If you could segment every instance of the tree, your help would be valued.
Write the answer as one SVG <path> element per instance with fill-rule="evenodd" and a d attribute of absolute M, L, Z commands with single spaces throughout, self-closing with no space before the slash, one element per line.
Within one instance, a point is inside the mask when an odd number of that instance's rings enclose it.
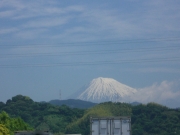
<path fill-rule="evenodd" d="M 2 124 L 0 124 L 0 135 L 10 135 L 10 133 L 9 129 L 8 129 Z"/>
<path fill-rule="evenodd" d="M 20 118 L 13 118 L 9 117 L 9 116 L 6 112 L 2 111 L 4 112 L 0 113 L 0 124 L 4 126 L 1 126 L 2 135 L 3 135 L 4 132 L 8 131 L 12 134 L 14 131 L 19 130 L 31 130 L 33 129 Z M 8 130 L 5 129 L 7 128 Z"/>

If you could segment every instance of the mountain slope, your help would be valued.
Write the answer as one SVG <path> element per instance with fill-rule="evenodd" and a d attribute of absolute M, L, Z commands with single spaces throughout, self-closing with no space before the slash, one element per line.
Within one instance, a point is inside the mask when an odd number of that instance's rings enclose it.
<path fill-rule="evenodd" d="M 67 100 L 52 100 L 48 102 L 51 104 L 61 106 L 62 105 L 66 105 L 72 108 L 77 108 L 86 109 L 92 107 L 96 105 L 96 103 L 89 102 L 77 99 L 69 99 Z"/>
<path fill-rule="evenodd" d="M 100 78 L 93 79 L 88 85 L 83 87 L 80 91 L 76 92 L 71 98 L 79 99 L 87 101 L 95 102 L 97 103 L 109 101 L 118 102 L 130 102 L 130 97 L 134 95 L 137 91 L 137 90 L 132 88 L 117 81 L 111 78 L 106 78 L 98 77 Z"/>

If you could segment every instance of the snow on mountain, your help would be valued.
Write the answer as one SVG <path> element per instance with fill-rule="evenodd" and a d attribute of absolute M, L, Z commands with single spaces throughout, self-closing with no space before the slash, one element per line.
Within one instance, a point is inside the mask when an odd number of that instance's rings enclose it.
<path fill-rule="evenodd" d="M 109 101 L 116 102 L 130 102 L 131 96 L 133 96 L 137 91 L 137 90 L 121 83 L 111 78 L 104 78 L 100 77 L 95 79 L 94 79 L 87 85 L 82 88 L 72 96 L 71 97 L 71 98 L 85 100 L 85 101 L 89 101 L 97 103 Z"/>

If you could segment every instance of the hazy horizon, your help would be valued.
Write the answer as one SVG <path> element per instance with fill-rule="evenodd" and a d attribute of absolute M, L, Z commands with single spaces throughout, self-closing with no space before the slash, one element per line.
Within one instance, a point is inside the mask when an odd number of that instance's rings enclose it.
<path fill-rule="evenodd" d="M 18 94 L 29 96 L 35 101 L 48 101 L 52 99 L 58 99 L 60 91 L 62 99 L 66 98 L 70 95 L 95 78 L 100 77 L 112 78 L 122 83 L 138 90 L 146 96 L 139 95 L 140 100 L 145 103 L 153 100 L 173 106 L 180 102 L 180 87 L 179 83 L 180 79 L 180 26 L 180 1 L 158 0 L 145 1 L 141 0 L 137 1 L 127 0 L 116 1 L 100 0 L 85 1 L 81 0 L 77 1 L 70 0 L 62 1 L 57 0 L 47 1 L 35 1 L 37 0 L 26 1 L 22 0 L 10 1 L 1 0 L 0 5 L 0 100 L 4 102 L 14 96 Z"/>

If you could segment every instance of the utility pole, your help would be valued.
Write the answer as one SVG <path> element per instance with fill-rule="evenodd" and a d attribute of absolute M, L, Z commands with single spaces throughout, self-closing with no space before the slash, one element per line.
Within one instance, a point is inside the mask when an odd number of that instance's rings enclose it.
<path fill-rule="evenodd" d="M 60 97 L 59 97 L 61 101 L 61 89 L 60 88 L 59 95 Z"/>

